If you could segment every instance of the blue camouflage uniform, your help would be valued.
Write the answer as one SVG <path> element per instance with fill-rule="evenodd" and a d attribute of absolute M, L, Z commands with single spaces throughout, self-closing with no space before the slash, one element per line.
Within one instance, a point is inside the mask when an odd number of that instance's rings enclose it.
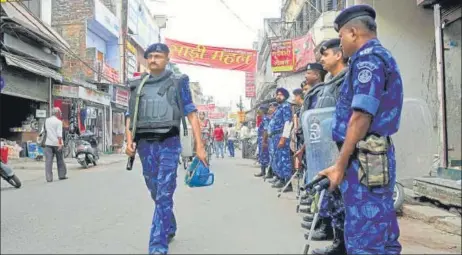
<path fill-rule="evenodd" d="M 270 158 L 270 163 L 269 163 L 272 169 L 273 173 L 276 177 L 280 178 L 280 176 L 277 169 L 277 164 L 276 166 L 277 161 L 275 157 L 275 153 L 277 148 L 277 143 L 275 146 L 275 139 L 273 135 L 271 135 L 271 132 L 276 129 L 274 129 L 275 121 L 274 117 L 280 106 L 278 104 L 269 121 L 268 126 L 268 135 L 269 133 L 268 140 L 268 146 Z"/>
<path fill-rule="evenodd" d="M 368 133 L 374 133 L 384 136 L 390 136 L 398 132 L 403 101 L 403 89 L 401 77 L 397 64 L 389 51 L 385 49 L 377 39 L 371 39 L 350 58 L 350 69 L 340 90 L 340 94 L 333 121 L 333 139 L 341 144 L 345 139 L 348 123 L 354 109 L 366 112 L 373 116 Z M 387 152 L 388 158 L 390 181 L 386 187 L 370 189 L 357 181 L 359 164 L 358 160 L 353 158 L 346 171 L 346 176 L 340 187 L 344 201 L 345 209 L 345 222 L 344 231 L 346 247 L 349 254 L 400 254 L 401 246 L 398 241 L 399 229 L 396 215 L 393 204 L 393 191 L 396 179 L 395 149 L 392 144 Z"/>
<path fill-rule="evenodd" d="M 290 153 L 290 138 L 287 138 L 283 147 L 279 148 L 277 147 L 281 138 L 284 127 L 285 122 L 292 122 L 292 113 L 291 106 L 286 100 L 280 104 L 276 111 L 273 115 L 271 122 L 272 123 L 270 132 L 273 138 L 274 157 L 276 162 L 272 164 L 276 166 L 277 171 L 276 172 L 278 177 L 287 182 L 290 178 L 292 173 L 293 165 L 292 159 Z M 289 94 L 285 90 L 287 100 Z"/>
<path fill-rule="evenodd" d="M 149 254 L 167 254 L 168 250 L 168 241 L 169 237 L 174 236 L 177 229 L 176 220 L 173 211 L 173 195 L 176 188 L 177 169 L 181 148 L 180 139 L 179 135 L 175 135 L 162 140 L 152 140 L 147 137 L 142 137 L 137 143 L 137 149 L 142 165 L 145 182 L 147 187 L 151 194 L 151 197 L 155 203 L 155 208 L 150 231 L 149 250 Z M 197 110 L 193 102 L 189 85 L 189 76 L 183 75 L 179 81 L 180 95 L 183 107 L 182 111 L 185 116 Z M 161 50 L 155 48 L 158 44 L 154 44 L 145 51 L 148 53 L 156 51 L 161 52 L 167 45 L 161 44 Z M 169 73 L 173 75 L 168 69 L 163 74 Z"/>
<path fill-rule="evenodd" d="M 268 130 L 270 119 L 267 114 L 265 114 L 259 127 L 258 128 L 258 138 L 259 158 L 259 162 L 261 166 L 266 168 L 270 162 L 269 147 L 270 146 L 266 146 L 266 148 L 263 148 L 262 143 L 263 145 L 263 136 L 264 132 L 268 132 Z"/>

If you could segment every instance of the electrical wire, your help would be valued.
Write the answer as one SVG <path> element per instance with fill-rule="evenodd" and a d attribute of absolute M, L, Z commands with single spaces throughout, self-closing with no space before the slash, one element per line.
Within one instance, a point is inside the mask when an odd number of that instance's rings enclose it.
<path fill-rule="evenodd" d="M 230 8 L 224 0 L 219 0 L 220 3 L 225 6 L 228 11 L 237 19 L 247 28 L 251 31 L 255 33 L 257 33 L 257 31 L 250 26 L 245 22 L 243 20 L 239 15 Z"/>
<path fill-rule="evenodd" d="M 69 53 L 66 55 L 70 55 L 73 57 L 78 60 L 88 68 L 92 70 L 92 71 L 101 75 L 101 77 L 109 81 L 113 79 L 109 77 L 98 71 L 93 67 L 87 63 L 82 59 L 68 47 L 62 44 L 58 45 L 62 48 L 64 53 Z M 50 30 L 47 25 L 45 25 L 41 19 L 35 16 L 35 14 L 30 11 L 22 2 L 16 2 L 20 5 L 46 29 L 56 40 L 61 41 L 61 39 L 56 36 L 53 31 Z M 40 30 L 36 23 L 29 19 L 29 17 L 27 16 L 13 4 L 9 4 L 12 6 L 24 17 L 39 30 Z M 30 29 L 26 28 L 24 29 L 28 30 Z M 29 31 L 33 33 L 35 32 L 31 31 Z"/>

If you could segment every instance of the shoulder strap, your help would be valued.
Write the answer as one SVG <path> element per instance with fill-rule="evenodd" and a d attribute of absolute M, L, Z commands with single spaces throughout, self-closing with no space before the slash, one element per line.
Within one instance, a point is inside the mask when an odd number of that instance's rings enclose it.
<path fill-rule="evenodd" d="M 176 90 L 178 105 L 180 109 L 181 119 L 183 127 L 184 135 L 185 136 L 189 135 L 188 134 L 188 128 L 186 122 L 186 120 L 184 114 L 184 108 L 182 99 L 180 91 L 181 89 L 179 79 L 173 78 L 173 80 Z"/>
<path fill-rule="evenodd" d="M 141 82 L 138 87 L 136 93 L 136 97 L 134 113 L 132 123 L 132 134 L 133 138 L 135 137 L 136 133 L 136 124 L 138 116 L 139 98 L 140 100 L 141 95 L 141 91 L 150 75 L 146 75 Z"/>

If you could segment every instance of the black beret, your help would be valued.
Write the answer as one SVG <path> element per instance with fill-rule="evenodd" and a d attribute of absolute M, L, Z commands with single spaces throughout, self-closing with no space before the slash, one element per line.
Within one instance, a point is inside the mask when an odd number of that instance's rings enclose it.
<path fill-rule="evenodd" d="M 312 70 L 325 71 L 322 65 L 318 63 L 309 63 L 306 68 L 306 70 Z"/>
<path fill-rule="evenodd" d="M 334 21 L 334 29 L 338 32 L 346 23 L 355 18 L 364 16 L 368 16 L 374 19 L 374 21 L 376 17 L 376 13 L 375 11 L 371 6 L 367 5 L 354 5 L 345 9 L 338 15 Z"/>
<path fill-rule="evenodd" d="M 260 104 L 259 110 L 265 111 L 266 110 L 267 111 L 269 107 L 267 104 L 262 104 L 261 106 Z"/>
<path fill-rule="evenodd" d="M 320 54 L 324 54 L 324 51 L 331 48 L 336 48 L 340 47 L 340 39 L 336 38 L 335 39 L 331 39 L 323 43 L 321 47 L 320 48 Z"/>
<path fill-rule="evenodd" d="M 155 52 L 164 53 L 169 54 L 169 49 L 167 45 L 162 43 L 154 43 L 148 47 L 144 53 L 144 58 L 147 59 L 149 54 Z"/>
<path fill-rule="evenodd" d="M 292 95 L 303 95 L 303 90 L 299 88 L 295 89 L 294 89 L 292 93 L 294 94 Z"/>
<path fill-rule="evenodd" d="M 277 107 L 278 105 L 278 103 L 277 102 L 273 102 L 268 105 L 271 107 Z"/>

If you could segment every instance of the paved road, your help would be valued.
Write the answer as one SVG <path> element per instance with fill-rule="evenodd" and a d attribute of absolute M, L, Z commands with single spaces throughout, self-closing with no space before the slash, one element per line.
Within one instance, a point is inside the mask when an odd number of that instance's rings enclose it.
<path fill-rule="evenodd" d="M 40 170 L 20 170 L 17 174 L 25 179 L 23 188 L 16 190 L 8 188 L 6 183 L 2 181 L 1 202 L 1 253 L 90 253 L 135 254 L 146 253 L 149 229 L 154 205 L 150 198 L 141 175 L 139 160 L 131 173 L 124 170 L 124 163 L 101 166 L 87 170 L 74 170 L 70 171 L 68 180 L 45 183 Z M 179 167 L 178 187 L 175 196 L 175 209 L 179 226 L 177 236 L 170 248 L 170 253 L 219 254 L 243 253 L 250 254 L 300 254 L 304 243 L 303 231 L 300 227 L 300 217 L 295 214 L 295 199 L 291 196 L 285 196 L 278 199 L 275 192 L 267 184 L 252 176 L 257 169 L 253 167 L 251 161 L 239 159 L 214 160 L 213 170 L 216 176 L 216 183 L 212 187 L 191 189 L 183 184 L 184 170 Z M 402 218 L 402 237 L 406 252 L 421 253 L 460 253 L 460 237 L 446 235 L 440 232 L 436 232 L 429 226 L 422 223 Z M 326 243 L 316 243 L 315 246 L 321 246 Z"/>

